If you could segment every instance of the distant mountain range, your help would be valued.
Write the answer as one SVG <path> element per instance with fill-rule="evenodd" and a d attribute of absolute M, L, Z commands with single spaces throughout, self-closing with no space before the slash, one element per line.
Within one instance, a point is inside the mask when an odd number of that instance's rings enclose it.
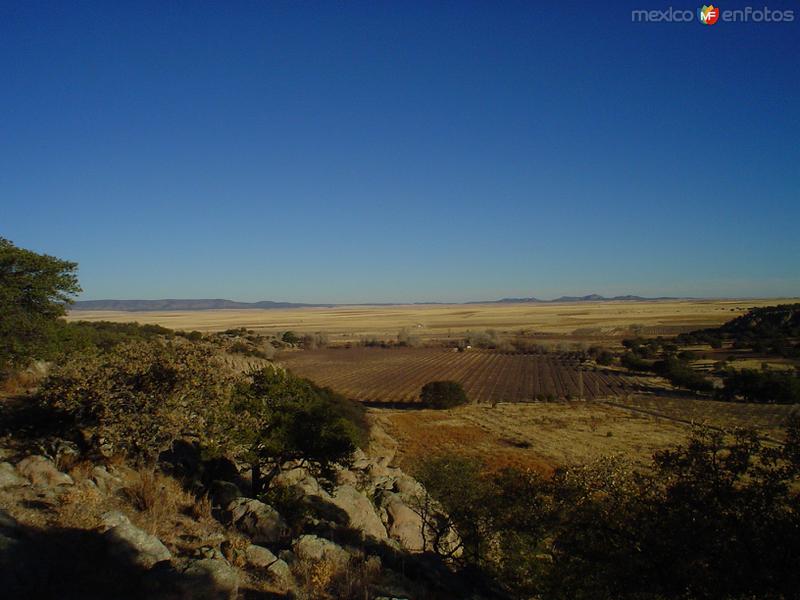
<path fill-rule="evenodd" d="M 604 301 L 646 301 L 687 299 L 689 298 L 666 297 L 645 297 L 633 295 L 627 295 L 608 297 L 596 294 L 590 294 L 583 296 L 562 296 L 558 298 L 550 300 L 543 300 L 535 297 L 515 298 L 504 298 L 499 300 L 487 301 L 476 301 L 468 302 L 465 304 L 508 303 L 558 303 Z"/>
<path fill-rule="evenodd" d="M 268 301 L 248 302 L 240 302 L 224 299 L 162 299 L 160 300 L 95 300 L 77 301 L 71 306 L 71 310 L 97 310 L 138 312 L 151 311 L 187 311 L 221 309 L 266 309 L 345 306 L 340 304 L 323 303 L 319 304 Z M 591 294 L 584 296 L 564 296 L 551 300 L 544 300 L 533 297 L 521 298 L 505 298 L 498 300 L 472 301 L 462 304 L 507 304 L 540 303 L 596 302 L 609 301 L 632 301 L 675 300 L 680 298 L 666 297 L 647 298 L 633 295 L 606 297 L 596 294 Z M 356 305 L 367 306 L 383 306 L 394 305 L 391 303 L 364 303 Z M 431 304 L 448 304 L 439 302 L 416 302 L 420 305 Z"/>
<path fill-rule="evenodd" d="M 78 301 L 71 306 L 71 310 L 98 310 L 121 311 L 184 311 L 222 309 L 266 309 L 312 307 L 331 307 L 336 305 L 330 304 L 310 304 L 287 302 L 264 301 L 254 302 L 240 302 L 224 299 L 164 299 L 160 300 L 100 300 Z"/>

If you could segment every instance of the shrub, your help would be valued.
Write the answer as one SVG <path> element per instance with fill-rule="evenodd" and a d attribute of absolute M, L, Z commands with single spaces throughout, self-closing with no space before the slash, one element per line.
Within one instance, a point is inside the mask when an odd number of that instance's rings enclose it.
<path fill-rule="evenodd" d="M 785 404 L 800 403 L 800 377 L 788 372 L 765 370 L 766 371 L 745 370 L 739 371 L 731 370 L 724 375 L 724 387 L 720 395 L 727 400 L 732 400 L 740 398 L 750 402 L 775 403 Z"/>
<path fill-rule="evenodd" d="M 422 403 L 437 409 L 443 409 L 450 408 L 468 403 L 468 398 L 461 384 L 454 381 L 435 381 L 425 384 L 422 388 L 420 398 Z"/>
<path fill-rule="evenodd" d="M 223 408 L 232 384 L 207 347 L 194 344 L 155 340 L 122 343 L 103 355 L 95 350 L 75 355 L 55 369 L 43 383 L 39 398 L 48 406 L 65 416 L 72 426 L 88 434 L 90 445 L 106 453 L 121 453 L 139 462 L 151 462 L 181 435 L 193 435 L 202 438 L 215 413 Z"/>
<path fill-rule="evenodd" d="M 294 345 L 300 343 L 301 339 L 295 332 L 291 331 L 287 331 L 282 335 L 281 340 L 285 343 Z"/>

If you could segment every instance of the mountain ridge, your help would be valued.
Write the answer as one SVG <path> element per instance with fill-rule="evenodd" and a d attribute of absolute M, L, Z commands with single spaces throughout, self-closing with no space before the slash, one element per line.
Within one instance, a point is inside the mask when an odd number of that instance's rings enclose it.
<path fill-rule="evenodd" d="M 77 311 L 98 310 L 133 312 L 164 311 L 186 311 L 232 309 L 269 309 L 292 308 L 330 308 L 338 306 L 387 306 L 407 304 L 403 303 L 307 303 L 264 300 L 255 302 L 242 302 L 219 298 L 215 299 L 168 299 L 146 300 L 126 300 L 108 299 L 76 301 L 69 309 Z M 688 298 L 668 297 L 655 297 L 651 298 L 634 295 L 627 295 L 608 297 L 596 294 L 589 294 L 584 296 L 563 296 L 550 300 L 545 300 L 534 297 L 509 298 L 451 303 L 435 302 L 414 302 L 415 305 L 460 304 L 468 305 L 475 304 L 570 303 L 577 302 L 640 301 L 676 300 Z"/>

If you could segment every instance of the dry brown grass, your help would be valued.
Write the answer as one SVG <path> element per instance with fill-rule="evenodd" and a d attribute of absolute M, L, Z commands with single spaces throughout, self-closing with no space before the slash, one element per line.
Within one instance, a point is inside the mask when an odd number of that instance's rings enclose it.
<path fill-rule="evenodd" d="M 177 517 L 195 504 L 194 496 L 185 491 L 178 481 L 151 468 L 141 468 L 130 477 L 123 489 L 124 495 L 132 507 L 138 511 L 135 519 L 141 527 L 152 534 L 159 535 L 169 534 Z"/>
<path fill-rule="evenodd" d="M 13 372 L 0 379 L 0 395 L 14 396 L 27 393 L 36 388 L 43 377 L 43 374 L 29 370 Z"/>
<path fill-rule="evenodd" d="M 359 600 L 370 597 L 371 591 L 370 587 L 379 577 L 381 573 L 381 563 L 379 557 L 356 554 L 344 565 L 331 560 L 325 559 L 317 561 L 302 559 L 295 562 L 292 567 L 299 588 L 297 592 L 298 598 L 305 600 Z"/>
<path fill-rule="evenodd" d="M 725 429 L 740 427 L 752 428 L 771 439 L 780 439 L 789 416 L 799 411 L 791 406 L 731 403 L 677 396 L 633 395 L 602 402 L 571 402 L 498 404 L 495 408 L 485 405 L 469 405 L 446 411 L 369 409 L 370 418 L 398 442 L 397 455 L 400 465 L 411 471 L 420 460 L 432 454 L 453 452 L 481 459 L 494 468 L 509 466 L 534 469 L 546 474 L 556 466 L 584 464 L 604 456 L 623 455 L 638 465 L 647 465 L 655 451 L 684 443 L 693 424 L 703 424 Z"/>

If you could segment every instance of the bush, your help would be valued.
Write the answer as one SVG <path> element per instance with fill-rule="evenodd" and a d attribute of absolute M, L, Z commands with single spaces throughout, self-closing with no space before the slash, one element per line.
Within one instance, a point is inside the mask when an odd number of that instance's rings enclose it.
<path fill-rule="evenodd" d="M 103 355 L 95 350 L 77 354 L 56 368 L 43 383 L 40 393 L 41 401 L 65 417 L 73 428 L 81 430 L 90 445 L 106 454 L 123 454 L 139 462 L 153 462 L 159 453 L 167 449 L 182 435 L 193 435 L 202 438 L 215 413 L 223 408 L 233 385 L 207 347 L 189 343 L 155 340 L 122 343 Z"/>
<path fill-rule="evenodd" d="M 285 343 L 294 345 L 300 343 L 301 339 L 295 332 L 291 331 L 287 331 L 282 335 L 281 340 Z"/>
<path fill-rule="evenodd" d="M 458 457 L 432 458 L 423 463 L 416 474 L 448 512 L 450 523 L 462 540 L 464 552 L 456 559 L 459 566 L 488 573 L 514 598 L 541 598 L 549 600 L 662 600 L 762 598 L 776 600 L 795 598 L 800 587 L 800 495 L 800 429 L 795 421 L 788 428 L 785 446 L 764 446 L 755 433 L 744 431 L 722 432 L 697 428 L 685 445 L 656 454 L 649 469 L 637 472 L 620 460 L 603 459 L 595 464 L 558 469 L 552 477 L 542 478 L 530 472 L 510 469 L 498 472 Z"/>
<path fill-rule="evenodd" d="M 601 349 L 596 355 L 595 360 L 598 365 L 607 366 L 612 364 L 614 357 L 613 353 L 605 349 Z"/>
<path fill-rule="evenodd" d="M 750 402 L 789 404 L 800 403 L 800 377 L 789 372 L 744 370 L 740 371 L 731 370 L 724 375 L 724 387 L 721 393 L 721 397 L 727 400 L 733 400 L 740 398 Z"/>
<path fill-rule="evenodd" d="M 424 385 L 421 390 L 420 399 L 422 403 L 437 409 L 445 409 L 469 403 L 468 398 L 461 384 L 454 381 L 434 381 Z"/>

